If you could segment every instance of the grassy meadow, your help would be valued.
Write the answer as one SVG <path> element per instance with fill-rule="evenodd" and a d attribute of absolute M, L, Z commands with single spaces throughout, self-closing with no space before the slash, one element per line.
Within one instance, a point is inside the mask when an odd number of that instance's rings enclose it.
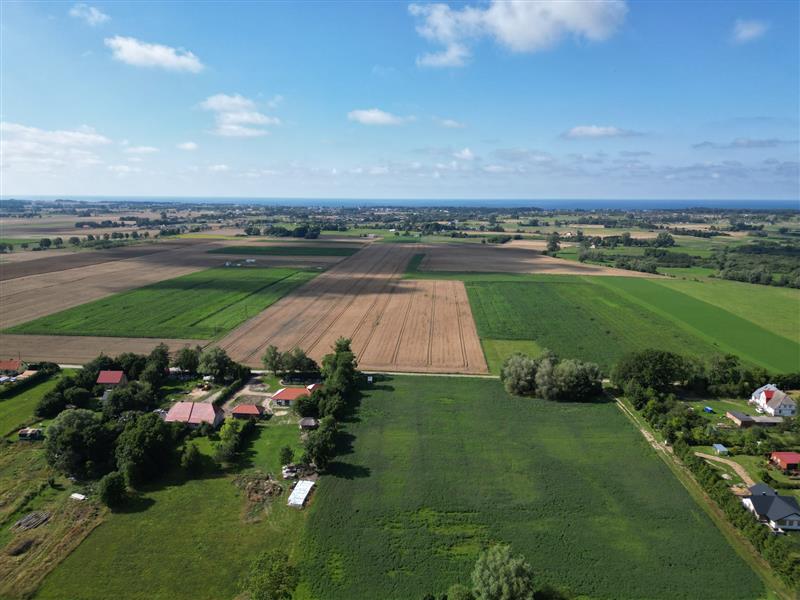
<path fill-rule="evenodd" d="M 208 252 L 218 254 L 247 255 L 282 256 L 336 256 L 345 257 L 350 256 L 360 250 L 360 247 L 344 246 L 286 245 L 288 246 L 227 246 L 211 250 Z"/>
<path fill-rule="evenodd" d="M 18 428 L 27 424 L 34 420 L 34 410 L 39 401 L 46 393 L 54 388 L 58 380 L 62 375 L 56 375 L 20 392 L 9 398 L 0 401 L 0 438 L 14 432 Z"/>
<path fill-rule="evenodd" d="M 763 596 L 763 585 L 613 403 L 563 404 L 507 396 L 498 381 L 462 378 L 394 377 L 378 382 L 364 396 L 356 419 L 345 427 L 347 447 L 322 482 L 311 504 L 300 551 L 303 582 L 295 598 L 324 600 L 363 598 L 408 599 L 445 591 L 453 582 L 467 582 L 475 558 L 482 547 L 495 542 L 510 543 L 531 562 L 539 584 L 550 584 L 587 598 L 662 598 L 751 599 Z"/>
<path fill-rule="evenodd" d="M 299 286 L 313 278 L 319 271 L 278 268 L 213 268 L 117 294 L 9 328 L 8 333 L 35 334 L 209 339 L 222 335 L 269 306 Z"/>
<path fill-rule="evenodd" d="M 129 509 L 109 514 L 101 525 L 46 578 L 35 598 L 69 600 L 105 600 L 109 598 L 152 600 L 216 600 L 236 597 L 238 582 L 257 553 L 274 548 L 290 551 L 296 544 L 307 513 L 286 507 L 286 493 L 271 504 L 268 512 L 263 512 L 255 523 L 245 519 L 246 502 L 234 484 L 234 473 L 212 473 L 198 479 L 185 480 L 177 473 L 145 489 L 141 497 Z M 292 444 L 299 450 L 299 434 L 295 423 L 269 423 L 258 428 L 258 433 L 246 454 L 242 468 L 254 468 L 273 473 L 279 472 L 278 451 L 283 445 Z M 201 450 L 210 455 L 213 449 L 206 439 L 200 439 Z"/>

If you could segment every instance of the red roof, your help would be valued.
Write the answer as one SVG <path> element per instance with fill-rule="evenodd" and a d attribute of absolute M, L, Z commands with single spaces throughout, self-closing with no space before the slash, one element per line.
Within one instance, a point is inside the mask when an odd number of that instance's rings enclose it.
<path fill-rule="evenodd" d="M 0 371 L 20 371 L 22 367 L 22 361 L 17 359 L 1 360 L 0 363 Z"/>
<path fill-rule="evenodd" d="M 100 371 L 96 383 L 101 385 L 106 384 L 118 384 L 122 382 L 125 375 L 123 371 L 118 371 L 104 370 Z"/>
<path fill-rule="evenodd" d="M 775 392 L 775 390 L 765 390 L 764 393 L 766 400 L 771 400 Z"/>
<path fill-rule="evenodd" d="M 233 408 L 232 412 L 234 415 L 255 416 L 261 416 L 261 407 L 253 404 L 242 404 Z"/>
<path fill-rule="evenodd" d="M 215 425 L 218 415 L 222 412 L 219 408 L 210 403 L 178 402 L 170 408 L 164 421 L 171 422 L 181 422 L 191 424 L 201 424 L 205 422 Z"/>
<path fill-rule="evenodd" d="M 288 401 L 294 401 L 301 397 L 308 396 L 310 395 L 309 391 L 305 388 L 283 388 L 279 390 L 272 396 L 273 400 Z"/>
<path fill-rule="evenodd" d="M 800 463 L 800 453 L 796 452 L 772 452 L 771 459 L 785 465 L 792 464 L 796 464 Z"/>

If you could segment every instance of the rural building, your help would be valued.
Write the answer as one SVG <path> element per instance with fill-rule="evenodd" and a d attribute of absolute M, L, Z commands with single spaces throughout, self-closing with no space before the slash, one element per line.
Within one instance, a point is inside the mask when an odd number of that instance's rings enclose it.
<path fill-rule="evenodd" d="M 784 471 L 797 471 L 800 463 L 800 453 L 796 452 L 772 452 L 770 456 L 770 462 Z"/>
<path fill-rule="evenodd" d="M 737 427 L 744 428 L 755 426 L 767 427 L 777 425 L 783 421 L 783 417 L 761 416 L 752 416 L 736 411 L 728 411 L 726 415 Z"/>
<path fill-rule="evenodd" d="M 233 408 L 232 414 L 235 418 L 246 419 L 257 419 L 261 417 L 263 412 L 262 407 L 254 404 L 242 404 Z"/>
<path fill-rule="evenodd" d="M 311 490 L 314 486 L 314 482 L 309 480 L 299 480 L 289 497 L 287 502 L 288 506 L 299 508 L 303 507 Z"/>
<path fill-rule="evenodd" d="M 795 416 L 797 409 L 796 402 L 790 397 L 772 384 L 767 384 L 754 391 L 749 402 L 765 413 L 772 416 Z"/>
<path fill-rule="evenodd" d="M 222 410 L 210 403 L 194 402 L 176 402 L 169 410 L 165 418 L 165 422 L 179 422 L 184 423 L 192 427 L 198 427 L 204 423 L 208 423 L 214 427 L 219 426 L 224 419 L 224 414 Z"/>
<path fill-rule="evenodd" d="M 43 432 L 41 428 L 31 428 L 27 427 L 22 429 L 18 431 L 18 436 L 20 440 L 39 440 L 43 438 Z"/>
<path fill-rule="evenodd" d="M 308 388 L 282 388 L 273 394 L 272 399 L 278 406 L 291 406 L 298 398 L 308 396 L 311 394 Z"/>
<path fill-rule="evenodd" d="M 727 455 L 729 452 L 726 446 L 722 444 L 716 443 L 712 445 L 712 446 L 714 450 L 717 455 Z"/>
<path fill-rule="evenodd" d="M 97 385 L 103 385 L 109 387 L 115 387 L 121 385 L 125 385 L 127 382 L 127 377 L 123 371 L 109 370 L 104 370 L 99 372 L 96 382 Z"/>
<path fill-rule="evenodd" d="M 312 417 L 306 417 L 299 420 L 299 426 L 301 430 L 310 430 L 317 429 L 318 425 L 319 425 L 318 420 Z"/>
<path fill-rule="evenodd" d="M 0 360 L 0 373 L 7 375 L 17 375 L 25 370 L 25 365 L 22 360 L 16 359 L 10 359 L 8 360 Z"/>
<path fill-rule="evenodd" d="M 775 490 L 761 483 L 749 488 L 750 495 L 743 498 L 742 503 L 745 508 L 755 515 L 758 520 L 766 524 L 774 531 L 782 531 L 787 529 L 796 530 L 800 529 L 800 506 L 795 498 L 791 496 L 779 496 Z"/>

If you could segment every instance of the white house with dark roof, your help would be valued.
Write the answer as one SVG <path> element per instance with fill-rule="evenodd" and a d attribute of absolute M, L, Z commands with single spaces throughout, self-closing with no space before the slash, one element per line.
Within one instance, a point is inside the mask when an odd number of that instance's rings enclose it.
<path fill-rule="evenodd" d="M 758 520 L 766 524 L 774 531 L 787 530 L 800 530 L 800 506 L 794 496 L 781 496 L 773 489 L 763 483 L 759 483 L 749 488 L 750 495 L 741 499 L 742 503 L 746 509 L 756 516 Z"/>
<path fill-rule="evenodd" d="M 792 417 L 796 415 L 797 409 L 796 402 L 789 396 L 772 384 L 767 384 L 754 391 L 749 402 L 765 413 L 774 416 L 785 416 Z"/>

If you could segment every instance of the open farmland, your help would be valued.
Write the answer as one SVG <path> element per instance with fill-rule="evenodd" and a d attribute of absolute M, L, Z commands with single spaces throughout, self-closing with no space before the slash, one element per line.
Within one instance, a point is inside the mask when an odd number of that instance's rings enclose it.
<path fill-rule="evenodd" d="M 265 308 L 315 276 L 318 272 L 292 269 L 247 267 L 249 268 L 215 268 L 156 283 L 79 306 L 11 328 L 8 333 L 33 334 L 148 337 L 209 339 L 229 330 Z"/>
<path fill-rule="evenodd" d="M 358 251 L 361 247 L 328 245 L 322 244 L 316 244 L 307 246 L 297 245 L 287 245 L 283 246 L 277 245 L 263 246 L 265 245 L 233 246 L 228 246 L 215 249 L 210 251 L 211 253 L 241 255 L 289 256 L 336 256 L 343 257 L 350 256 Z"/>
<path fill-rule="evenodd" d="M 351 338 L 361 369 L 484 373 L 486 367 L 463 285 L 457 281 L 407 281 L 399 278 L 414 250 L 401 245 L 370 245 L 299 289 L 222 339 L 220 343 L 234 359 L 252 365 L 258 365 L 265 348 L 272 344 L 283 350 L 300 347 L 317 360 L 329 351 L 334 341 L 342 336 Z"/>
<path fill-rule="evenodd" d="M 335 600 L 357 598 L 420 598 L 427 593 L 439 594 L 454 582 L 467 582 L 477 553 L 486 543 L 508 542 L 532 564 L 537 580 L 589 598 L 751 600 L 765 595 L 758 579 L 614 404 L 561 404 L 508 396 L 497 381 L 453 378 L 392 377 L 378 383 L 363 397 L 356 421 L 345 426 L 353 448 L 332 465 L 332 475 L 324 476 L 311 506 L 302 546 L 303 597 Z"/>

